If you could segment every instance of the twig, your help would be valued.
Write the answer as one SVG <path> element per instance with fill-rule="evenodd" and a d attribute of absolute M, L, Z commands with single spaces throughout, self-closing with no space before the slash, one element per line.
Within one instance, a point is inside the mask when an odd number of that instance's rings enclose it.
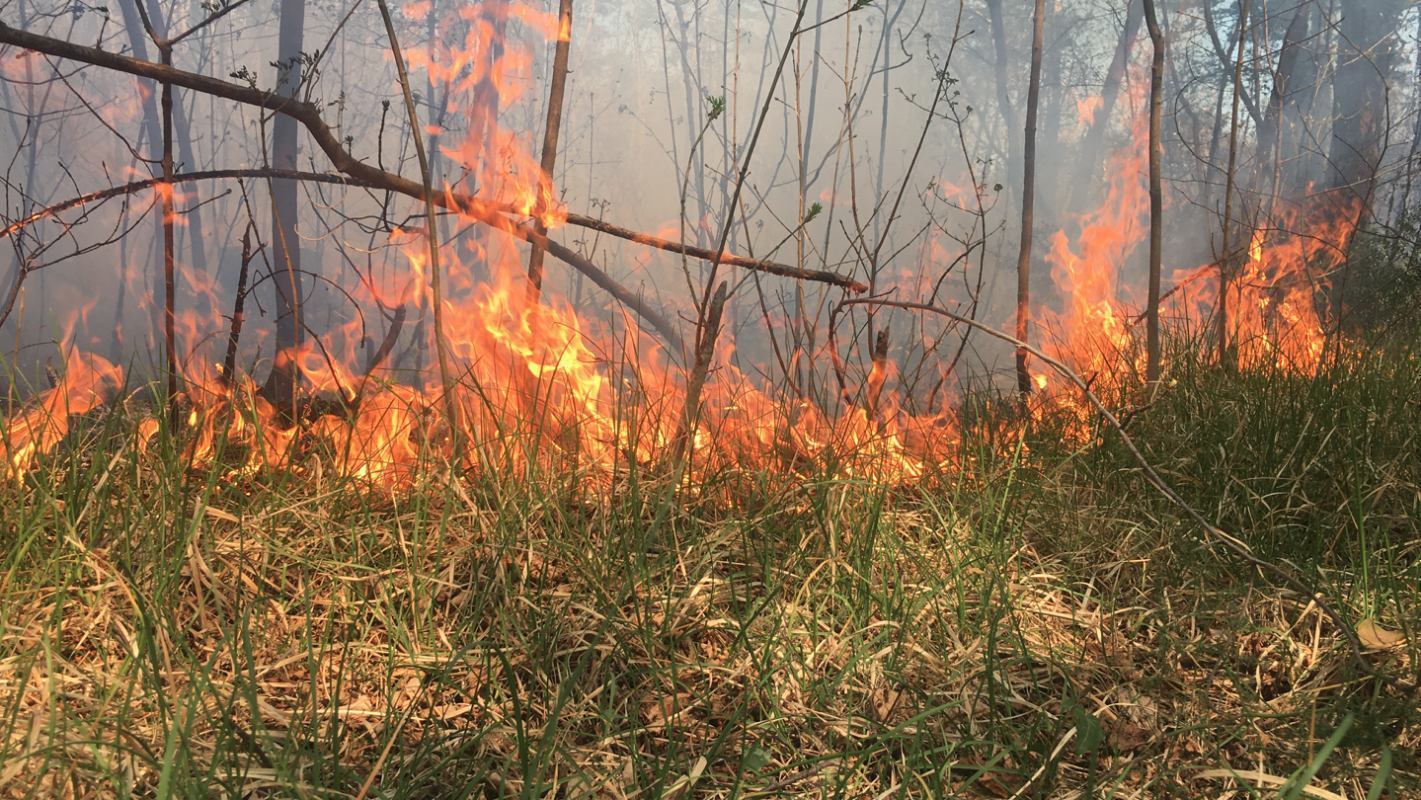
<path fill-rule="evenodd" d="M 243 235 L 241 258 L 236 289 L 234 298 L 230 329 L 224 361 L 224 370 L 221 377 L 224 384 L 231 386 L 236 367 L 237 350 L 244 322 L 244 306 L 246 297 L 250 263 L 254 255 L 251 245 L 251 232 L 253 225 L 250 221 Z"/>
<path fill-rule="evenodd" d="M 150 79 L 290 116 L 304 126 L 338 171 L 353 179 L 353 183 L 422 199 L 427 195 L 420 183 L 360 161 L 345 150 L 339 138 L 324 121 L 317 106 L 297 99 L 282 97 L 266 91 L 18 29 L 0 23 L 0 42 L 129 74 Z M 720 263 L 793 278 L 836 285 L 860 293 L 867 290 L 865 285 L 847 276 L 734 256 L 725 252 L 723 247 L 710 251 L 639 232 L 581 215 L 568 215 L 567 223 L 595 230 L 644 245 Z M 510 221 L 502 215 L 516 211 L 507 204 L 492 203 L 474 196 L 435 196 L 435 204 L 457 211 L 534 244 L 540 237 L 532 227 Z M 610 277 L 570 249 L 545 245 L 549 253 L 591 277 L 605 289 Z M 613 295 L 639 313 L 645 303 L 624 288 Z M 647 317 L 663 333 L 679 340 L 672 327 L 661 328 L 660 321 Z M 601 273 L 601 281 L 593 272 Z"/>
<path fill-rule="evenodd" d="M 372 186 L 418 198 L 424 197 L 422 187 L 418 182 L 359 161 L 346 151 L 336 135 L 323 120 L 316 105 L 293 98 L 287 98 L 262 90 L 14 28 L 0 21 L 0 42 L 157 81 L 170 81 L 173 85 L 287 115 L 303 124 L 338 171 Z M 866 291 L 866 286 L 850 277 L 827 271 L 809 270 L 692 246 L 631 229 L 581 214 L 567 214 L 567 223 L 670 252 L 676 253 L 777 275 L 838 285 L 859 292 Z M 514 206 L 475 199 L 465 204 L 467 211 L 481 219 L 493 212 L 514 213 Z"/>
<path fill-rule="evenodd" d="M 683 465 L 687 454 L 693 451 L 692 443 L 694 431 L 700 416 L 700 399 L 714 355 L 715 345 L 721 329 L 724 307 L 729 295 L 729 282 L 722 281 L 709 305 L 697 340 L 693 366 L 688 379 L 682 419 L 672 449 L 672 464 Z"/>
<path fill-rule="evenodd" d="M 395 309 L 390 322 L 390 326 L 377 350 L 371 355 L 367 361 L 363 377 L 368 378 L 388 356 L 393 349 L 400 335 L 407 316 L 407 306 L 401 305 Z"/>
<path fill-rule="evenodd" d="M 677 329 L 664 314 L 622 285 L 586 258 L 564 246 L 542 237 L 543 245 L 550 254 L 578 270 L 651 325 L 665 341 L 679 352 L 681 339 Z M 381 184 L 346 175 L 265 168 L 215 170 L 176 174 L 171 184 L 211 179 L 278 178 L 365 188 L 388 189 Z M 0 239 L 13 235 L 40 220 L 79 206 L 145 190 L 167 182 L 159 177 L 97 191 L 56 204 L 15 222 L 0 231 Z M 473 196 L 454 193 L 434 193 L 431 197 L 437 206 L 459 213 L 474 214 L 469 209 L 478 207 L 483 202 Z M 496 222 L 486 222 L 517 237 L 534 242 L 538 235 L 526 226 L 495 214 Z M 18 272 L 7 297 L 17 296 L 20 283 L 31 270 L 26 267 Z M 0 307 L 0 322 L 4 321 L 13 305 L 13 300 Z M 408 196 L 422 199 L 426 196 L 422 191 Z"/>

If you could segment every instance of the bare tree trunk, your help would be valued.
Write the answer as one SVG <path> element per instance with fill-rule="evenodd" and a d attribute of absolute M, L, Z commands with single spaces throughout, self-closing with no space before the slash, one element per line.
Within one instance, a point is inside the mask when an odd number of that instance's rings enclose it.
<path fill-rule="evenodd" d="M 1012 132 L 1020 129 L 1014 106 L 1010 98 L 1008 82 L 1008 72 L 1009 54 L 1007 48 L 1001 0 L 986 0 L 995 48 L 995 71 L 996 89 L 999 111 L 1008 131 L 1007 144 L 1007 173 L 1005 181 L 1008 185 L 1016 185 L 1017 180 L 1015 176 L 1018 164 Z"/>
<path fill-rule="evenodd" d="M 1154 0 L 1143 0 L 1144 14 L 1152 44 L 1152 55 L 1149 133 L 1149 187 L 1151 220 L 1147 310 L 1147 357 L 1146 378 L 1151 383 L 1159 380 L 1161 373 L 1160 297 L 1163 231 L 1162 170 L 1163 151 L 1162 134 L 1162 109 L 1166 38 L 1158 20 Z"/>
<path fill-rule="evenodd" d="M 294 406 L 298 375 L 295 362 L 291 357 L 304 340 L 303 316 L 304 294 L 301 278 L 300 244 L 297 233 L 298 211 L 298 181 L 275 179 L 271 182 L 273 220 L 271 241 L 277 302 L 277 320 L 276 357 L 263 393 L 278 406 L 289 409 Z M 278 83 L 276 93 L 281 97 L 297 98 L 302 76 L 302 55 L 305 0 L 281 0 L 277 65 Z M 298 122 L 288 115 L 278 114 L 274 119 L 271 152 L 272 166 L 277 169 L 295 170 L 298 166 Z"/>
<path fill-rule="evenodd" d="M 178 361 L 175 334 L 176 268 L 175 214 L 173 177 L 175 173 L 173 153 L 173 89 L 171 83 L 163 83 L 161 97 L 162 123 L 162 168 L 165 181 L 165 190 L 161 192 L 163 217 L 162 221 L 164 253 L 163 262 L 164 288 L 163 329 L 165 349 L 167 401 L 170 425 L 177 425 Z M 161 63 L 165 66 L 172 66 L 172 47 L 164 41 L 159 41 Z"/>
<path fill-rule="evenodd" d="M 541 159 L 541 168 L 548 181 L 552 182 L 555 168 L 569 61 L 572 30 L 572 0 L 560 0 L 559 23 L 559 36 L 556 44 Z M 534 242 L 530 253 L 528 270 L 530 302 L 536 303 L 541 293 L 543 278 L 544 249 Z M 546 235 L 547 231 L 541 216 L 542 208 L 538 208 L 534 226 L 540 235 Z"/>
<path fill-rule="evenodd" d="M 138 0 L 119 0 L 118 4 L 135 57 L 147 60 L 147 36 L 137 4 Z M 207 272 L 204 230 L 200 206 L 195 206 L 185 214 L 188 218 L 186 234 L 192 250 L 192 267 L 199 272 Z M 177 151 L 187 169 L 197 168 L 193 154 L 189 122 L 181 104 L 176 104 L 173 109 L 173 122 Z M 161 140 L 161 122 L 158 107 L 150 94 L 144 98 L 144 122 L 151 146 L 156 146 Z M 162 39 L 168 35 L 167 24 L 161 13 L 161 8 L 155 3 L 148 3 L 145 14 L 157 38 Z"/>
<path fill-rule="evenodd" d="M 1365 221 L 1369 215 L 1367 207 L 1373 196 L 1376 170 L 1381 161 L 1387 114 L 1387 81 L 1394 55 L 1393 32 L 1397 29 L 1399 10 L 1390 0 L 1368 3 L 1347 3 L 1340 23 L 1340 42 L 1335 82 L 1333 135 L 1330 150 L 1330 172 L 1327 185 L 1342 197 L 1364 204 L 1361 220 Z"/>
<path fill-rule="evenodd" d="M 1294 74 L 1300 58 L 1301 44 L 1308 34 L 1311 5 L 1304 4 L 1299 6 L 1286 30 L 1273 77 L 1271 93 L 1257 135 L 1254 189 L 1265 193 L 1265 208 L 1271 208 L 1281 188 L 1285 106 L 1295 85 Z"/>
<path fill-rule="evenodd" d="M 1218 356 L 1220 364 L 1227 368 L 1232 365 L 1228 318 L 1229 280 L 1234 257 L 1231 238 L 1233 223 L 1233 212 L 1239 129 L 1240 104 L 1242 99 L 1242 81 L 1244 54 L 1247 38 L 1248 0 L 1239 0 L 1239 21 L 1237 35 L 1237 51 L 1234 66 L 1232 108 L 1230 120 L 1230 137 L 1225 192 L 1225 206 L 1222 233 L 1222 252 L 1219 262 L 1220 275 L 1217 306 L 1218 342 Z"/>
<path fill-rule="evenodd" d="M 164 292 L 160 325 L 164 346 L 164 362 L 167 414 L 171 425 L 177 425 L 178 361 L 175 335 L 176 259 L 173 138 L 173 88 L 171 82 L 163 80 L 161 91 L 161 150 L 160 165 L 164 180 L 159 186 L 161 215 L 160 228 L 163 251 L 162 271 Z M 141 21 L 143 32 L 158 48 L 161 65 L 172 68 L 172 44 L 155 24 L 144 7 L 135 3 L 134 8 Z"/>
<path fill-rule="evenodd" d="M 1045 0 L 1035 0 L 1031 62 L 1024 135 L 1021 231 L 1017 267 L 1017 304 L 1016 335 L 1018 340 L 1025 342 L 1029 334 L 1031 257 L 1034 221 L 1034 210 L 1037 112 L 1039 101 L 1044 30 Z M 1019 392 L 1024 396 L 1031 392 L 1031 381 L 1027 365 L 1027 349 L 1019 346 L 1015 354 Z"/>

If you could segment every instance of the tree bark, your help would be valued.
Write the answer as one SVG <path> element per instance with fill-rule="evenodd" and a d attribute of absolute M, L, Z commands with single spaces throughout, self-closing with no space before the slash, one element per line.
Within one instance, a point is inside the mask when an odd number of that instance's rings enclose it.
<path fill-rule="evenodd" d="M 1020 129 L 1014 106 L 1009 95 L 1008 74 L 1009 53 L 1007 47 L 1001 0 L 986 0 L 995 51 L 995 76 L 997 99 L 999 112 L 1008 131 L 1007 142 L 1007 173 L 1005 181 L 1009 186 L 1017 185 L 1017 171 L 1019 167 L 1012 132 Z"/>
<path fill-rule="evenodd" d="M 1346 3 L 1340 25 L 1340 40 L 1335 77 L 1333 134 L 1330 149 L 1328 187 L 1344 200 L 1362 204 L 1362 221 L 1366 221 L 1374 189 L 1376 171 L 1382 157 L 1387 97 L 1386 79 L 1390 74 L 1394 55 L 1393 34 L 1399 23 L 1399 9 L 1386 0 L 1368 3 Z"/>
<path fill-rule="evenodd" d="M 276 356 L 263 392 L 271 402 L 281 407 L 293 407 L 298 374 L 293 354 L 301 345 L 304 338 L 303 309 L 305 297 L 301 279 L 300 243 L 297 232 L 299 214 L 297 181 L 278 179 L 271 182 L 272 206 L 272 234 L 271 239 L 277 316 Z M 305 17 L 305 0 L 281 0 L 277 63 L 278 84 L 276 94 L 279 98 L 298 98 L 302 74 L 301 58 Z M 296 118 L 280 113 L 274 119 L 271 149 L 271 164 L 277 170 L 295 170 L 298 166 L 298 128 Z"/>
<path fill-rule="evenodd" d="M 1099 169 L 1101 150 L 1106 132 L 1121 90 L 1135 39 L 1141 24 L 1142 13 L 1140 0 L 1129 0 L 1125 22 L 1103 84 L 1101 96 L 1102 102 L 1083 138 L 1079 150 L 1081 154 L 1070 185 L 1066 188 L 1067 202 L 1066 209 L 1075 208 L 1088 187 L 1094 186 L 1096 176 L 1091 172 Z"/>
<path fill-rule="evenodd" d="M 1162 171 L 1163 152 L 1162 131 L 1162 109 L 1165 55 L 1167 41 L 1158 19 L 1154 0 L 1143 0 L 1144 14 L 1152 44 L 1152 57 L 1149 132 L 1149 187 L 1151 220 L 1147 310 L 1147 356 L 1146 379 L 1152 383 L 1158 381 L 1161 374 L 1161 356 L 1160 304 L 1163 228 Z"/>
<path fill-rule="evenodd" d="M 1031 60 L 1024 133 L 1021 230 L 1017 267 L 1017 301 L 1016 334 L 1018 340 L 1026 342 L 1029 334 L 1031 257 L 1033 240 L 1037 122 L 1044 34 L 1045 0 L 1035 0 Z M 1031 380 L 1027 365 L 1028 350 L 1018 346 L 1015 355 L 1019 394 L 1025 396 L 1031 392 Z"/>
<path fill-rule="evenodd" d="M 1226 174 L 1224 218 L 1222 228 L 1222 252 L 1219 262 L 1220 275 L 1217 300 L 1218 348 L 1219 363 L 1226 368 L 1232 368 L 1232 360 L 1228 316 L 1229 284 L 1234 258 L 1232 238 L 1234 200 L 1237 160 L 1240 106 L 1243 95 L 1242 78 L 1245 48 L 1247 37 L 1248 0 L 1239 0 L 1239 21 L 1237 33 L 1237 50 L 1233 73 L 1233 90 L 1229 137 L 1228 164 Z"/>
<path fill-rule="evenodd" d="M 1265 190 L 1264 179 L 1268 179 L 1265 196 L 1270 205 L 1277 197 L 1282 181 L 1283 142 L 1285 127 L 1285 108 L 1296 85 L 1294 76 L 1300 59 L 1302 44 L 1308 35 L 1311 6 L 1305 3 L 1299 6 L 1287 28 L 1274 72 L 1271 91 L 1257 135 L 1257 147 L 1255 188 L 1261 192 Z"/>

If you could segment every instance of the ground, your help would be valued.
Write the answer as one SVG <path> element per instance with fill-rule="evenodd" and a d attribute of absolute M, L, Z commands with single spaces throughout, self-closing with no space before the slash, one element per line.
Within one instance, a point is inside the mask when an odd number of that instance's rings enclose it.
<path fill-rule="evenodd" d="M 805 464 L 798 474 L 730 469 L 689 488 L 650 474 L 623 474 L 606 484 L 581 474 L 482 474 L 455 480 L 432 464 L 414 488 L 390 495 L 335 478 L 314 459 L 298 470 L 239 477 L 222 468 L 186 469 L 174 443 L 161 439 L 141 455 L 133 444 L 138 402 L 91 415 L 59 450 L 23 479 L 1 485 L 0 797 L 225 796 L 282 797 L 1199 797 L 1421 797 L 1417 645 L 1421 587 L 1421 364 L 1404 352 L 1353 359 L 1312 379 L 1177 364 L 1161 394 L 1125 416 L 1148 457 L 1189 502 L 1264 558 L 1316 584 L 1352 624 L 1365 623 L 1361 664 L 1316 603 L 1202 538 L 1195 524 L 1147 485 L 1113 433 L 1068 442 L 1049 419 L 964 443 L 958 456 L 913 485 L 881 486 Z"/>

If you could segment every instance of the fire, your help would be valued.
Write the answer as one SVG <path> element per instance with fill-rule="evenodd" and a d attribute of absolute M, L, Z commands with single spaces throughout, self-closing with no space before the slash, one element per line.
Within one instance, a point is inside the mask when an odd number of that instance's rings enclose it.
<path fill-rule="evenodd" d="M 1355 200 L 1342 201 L 1325 194 L 1309 194 L 1298 200 L 1277 202 L 1270 224 L 1253 229 L 1243 262 L 1231 271 L 1225 303 L 1228 339 L 1242 368 L 1257 368 L 1274 363 L 1299 374 L 1314 375 L 1325 361 L 1326 343 L 1336 330 L 1328 310 L 1332 274 L 1341 266 L 1359 213 Z M 1175 281 L 1182 289 L 1173 301 L 1178 314 L 1200 323 L 1217 318 L 1219 265 L 1209 264 L 1175 273 Z"/>
<path fill-rule="evenodd" d="M 67 355 L 63 375 L 55 386 L 41 393 L 29 406 L 6 420 L 2 432 L 6 458 L 5 475 L 9 480 L 17 480 L 33 467 L 38 458 L 52 451 L 69 433 L 72 419 L 88 413 L 108 401 L 123 382 L 123 372 L 120 368 L 97 354 L 73 352 L 72 348 L 65 348 Z"/>
<path fill-rule="evenodd" d="M 1032 316 L 1041 321 L 1045 352 L 1085 377 L 1096 394 L 1116 403 L 1144 370 L 1135 342 L 1132 305 L 1138 306 L 1125 275 L 1126 262 L 1148 232 L 1147 140 L 1143 135 L 1144 115 L 1138 115 L 1132 140 L 1140 144 L 1116 152 L 1110 160 L 1106 195 L 1099 207 L 1079 218 L 1075 240 L 1063 229 L 1053 234 L 1046 260 L 1051 266 L 1051 279 L 1062 299 L 1062 308 L 1038 308 Z M 1092 409 L 1073 387 L 1055 387 L 1058 377 L 1038 370 L 1032 377 L 1033 385 L 1048 398 L 1038 414 L 1051 407 L 1079 421 L 1078 430 L 1092 417 Z"/>
<path fill-rule="evenodd" d="M 1078 123 L 1082 129 L 1089 128 L 1095 124 L 1096 117 L 1104 104 L 1104 98 L 1098 95 L 1090 95 L 1076 99 Z"/>
<path fill-rule="evenodd" d="M 803 474 L 814 470 L 891 485 L 917 482 L 942 467 L 962 434 L 945 400 L 921 412 L 892 358 L 878 349 L 862 370 L 825 342 L 786 355 L 784 373 L 824 373 L 833 364 L 836 389 L 815 393 L 785 376 L 778 387 L 725 330 L 698 378 L 690 378 L 692 354 L 671 351 L 628 317 L 610 318 L 575 308 L 550 288 L 534 303 L 524 285 L 526 247 L 505 229 L 431 243 L 428 231 L 415 228 L 392 233 L 388 243 L 400 254 L 396 270 L 365 273 L 349 292 L 366 315 L 274 357 L 295 367 L 308 389 L 303 406 L 278 410 L 243 370 L 223 367 L 229 299 L 211 275 L 182 270 L 182 290 L 191 297 L 177 317 L 181 381 L 173 421 L 186 463 L 247 475 L 266 470 L 327 470 L 375 489 L 397 492 L 412 484 L 423 463 L 444 463 L 460 470 L 574 468 L 587 487 L 607 484 L 630 465 L 684 478 L 737 469 Z M 1043 351 L 1077 371 L 1107 403 L 1125 403 L 1142 379 L 1139 276 L 1130 264 L 1148 231 L 1144 114 L 1137 113 L 1131 144 L 1113 156 L 1101 205 L 1051 237 L 1047 254 L 1057 298 L 1033 311 Z M 567 219 L 555 187 L 523 137 L 493 125 L 501 109 L 529 95 L 531 53 L 504 29 L 517 25 L 547 39 L 570 36 L 556 17 L 520 5 L 494 2 L 462 7 L 458 14 L 434 21 L 439 33 L 429 50 L 408 52 L 410 65 L 450 92 L 454 110 L 466 120 L 468 135 L 457 141 L 454 124 L 440 127 L 442 153 L 460 166 L 461 182 L 443 187 L 447 198 L 471 194 L 487 205 L 516 210 L 509 227 L 535 219 L 553 230 Z M 1331 324 L 1322 299 L 1351 232 L 1355 211 L 1305 201 L 1276 208 L 1269 224 L 1250 231 L 1243 252 L 1229 256 L 1228 334 L 1245 368 L 1274 364 L 1309 374 L 1321 365 Z M 113 399 L 125 375 L 105 358 L 69 348 L 61 380 L 2 422 L 6 477 L 17 479 L 69 435 L 72 420 Z M 1198 328 L 1218 313 L 1218 263 L 1175 272 L 1169 312 Z M 1058 415 L 1076 435 L 1085 435 L 1094 413 L 1076 387 L 1039 367 L 1032 375 L 1036 416 Z M 893 271 L 902 290 L 935 293 L 933 266 L 960 260 L 963 249 L 932 238 L 923 248 L 924 266 Z M 382 332 L 370 320 L 385 322 L 391 342 L 425 336 L 417 352 L 374 347 Z M 944 199 L 962 204 L 978 190 L 938 177 L 933 183 Z M 436 304 L 452 375 L 433 369 Z M 1078 100 L 1080 124 L 1091 125 L 1103 104 L 1098 96 Z M 894 344 L 931 349 L 937 342 L 923 329 Z M 139 426 L 140 446 L 161 428 L 156 415 Z M 425 19 L 431 4 L 419 1 L 403 8 L 409 19 Z M 444 293 L 434 295 L 435 247 Z M 668 222 L 660 235 L 677 239 L 681 226 Z M 153 190 L 170 201 L 180 200 L 170 185 Z M 712 230 L 714 219 L 688 221 Z"/>

